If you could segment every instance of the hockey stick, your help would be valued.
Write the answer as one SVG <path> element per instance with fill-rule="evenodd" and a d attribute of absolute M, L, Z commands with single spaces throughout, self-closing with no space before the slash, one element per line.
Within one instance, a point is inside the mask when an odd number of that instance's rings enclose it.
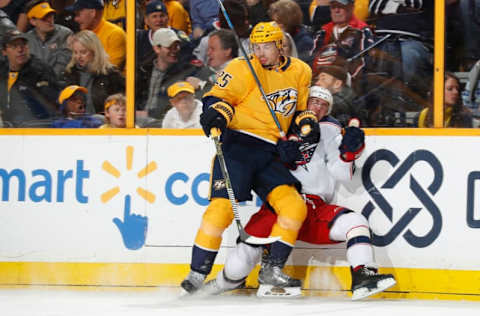
<path fill-rule="evenodd" d="M 234 35 L 236 41 L 241 51 L 243 56 L 245 59 L 252 74 L 259 89 L 273 119 L 279 131 L 280 137 L 282 140 L 286 140 L 286 135 L 281 126 L 276 115 L 271 107 L 267 97 L 263 88 L 253 67 L 243 46 L 235 30 L 227 12 L 221 0 L 217 0 L 220 6 L 222 12 L 226 20 L 229 27 L 232 31 Z"/>
<path fill-rule="evenodd" d="M 239 232 L 239 236 L 241 240 L 247 243 L 252 244 L 259 245 L 270 244 L 280 239 L 282 237 L 273 237 L 261 238 L 250 235 L 245 231 L 241 223 L 240 218 L 238 212 L 238 203 L 235 198 L 229 175 L 225 161 L 222 148 L 221 147 L 221 143 L 219 139 L 220 134 L 220 130 L 216 128 L 211 128 L 211 136 L 214 141 L 216 149 L 216 153 L 219 163 L 222 174 L 224 178 L 225 183 L 228 197 L 232 206 L 235 221 Z"/>

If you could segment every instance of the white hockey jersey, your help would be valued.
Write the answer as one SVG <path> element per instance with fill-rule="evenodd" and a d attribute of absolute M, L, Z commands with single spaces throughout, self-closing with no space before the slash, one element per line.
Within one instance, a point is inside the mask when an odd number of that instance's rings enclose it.
<path fill-rule="evenodd" d="M 339 146 L 342 140 L 341 127 L 340 123 L 330 116 L 326 116 L 319 122 L 321 134 L 319 143 L 315 144 L 303 144 L 300 148 L 307 163 L 299 166 L 290 172 L 302 183 L 302 193 L 316 195 L 322 198 L 325 202 L 330 203 L 334 196 L 336 181 L 344 181 L 352 179 L 354 165 L 353 162 L 344 162 L 340 157 Z"/>

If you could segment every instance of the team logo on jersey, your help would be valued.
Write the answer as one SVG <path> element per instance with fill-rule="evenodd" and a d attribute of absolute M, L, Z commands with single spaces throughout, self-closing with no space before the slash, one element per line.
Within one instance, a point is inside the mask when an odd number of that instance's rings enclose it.
<path fill-rule="evenodd" d="M 224 179 L 218 179 L 220 180 L 215 180 L 213 184 L 213 189 L 216 191 L 218 191 L 226 188 L 226 184 Z"/>
<path fill-rule="evenodd" d="M 267 95 L 267 99 L 268 99 L 271 106 L 274 111 L 286 117 L 293 115 L 296 109 L 298 91 L 292 88 L 286 88 L 288 89 L 283 89 L 272 93 Z"/>
<path fill-rule="evenodd" d="M 303 167 L 308 171 L 307 164 L 310 162 L 313 155 L 318 144 L 314 144 L 304 143 L 299 148 L 302 155 L 302 160 L 297 162 L 296 161 L 296 165 L 299 165 Z"/>

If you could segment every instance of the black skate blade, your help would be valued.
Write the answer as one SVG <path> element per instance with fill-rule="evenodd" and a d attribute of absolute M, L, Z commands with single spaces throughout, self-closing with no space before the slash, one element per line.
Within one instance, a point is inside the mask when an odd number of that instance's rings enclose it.
<path fill-rule="evenodd" d="M 393 278 L 386 278 L 388 279 L 384 279 L 377 282 L 377 287 L 375 288 L 362 287 L 357 289 L 353 291 L 352 296 L 352 300 L 359 300 L 373 295 L 384 291 L 390 288 L 396 284 L 396 280 Z"/>

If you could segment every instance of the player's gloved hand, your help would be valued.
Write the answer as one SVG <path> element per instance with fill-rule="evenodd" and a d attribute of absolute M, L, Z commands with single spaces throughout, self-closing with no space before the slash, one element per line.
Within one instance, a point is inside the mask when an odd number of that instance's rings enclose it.
<path fill-rule="evenodd" d="M 292 165 L 297 161 L 302 159 L 302 155 L 299 148 L 301 144 L 301 143 L 296 141 L 290 140 L 279 140 L 276 146 L 276 148 L 282 162 L 288 164 L 288 165 Z"/>
<path fill-rule="evenodd" d="M 320 129 L 316 115 L 313 111 L 304 111 L 299 113 L 295 119 L 295 125 L 294 132 L 300 137 L 301 137 L 304 142 L 312 144 L 319 142 L 320 138 Z"/>
<path fill-rule="evenodd" d="M 200 115 L 200 123 L 207 137 L 210 136 L 210 130 L 213 128 L 218 128 L 222 132 L 224 131 L 233 118 L 234 112 L 234 108 L 227 103 L 223 102 L 218 102 L 213 104 L 206 110 Z"/>
<path fill-rule="evenodd" d="M 365 147 L 365 136 L 363 130 L 357 127 L 347 127 L 345 130 L 342 141 L 339 147 L 340 153 L 340 158 L 346 162 L 350 162 L 359 158 L 361 154 Z"/>

